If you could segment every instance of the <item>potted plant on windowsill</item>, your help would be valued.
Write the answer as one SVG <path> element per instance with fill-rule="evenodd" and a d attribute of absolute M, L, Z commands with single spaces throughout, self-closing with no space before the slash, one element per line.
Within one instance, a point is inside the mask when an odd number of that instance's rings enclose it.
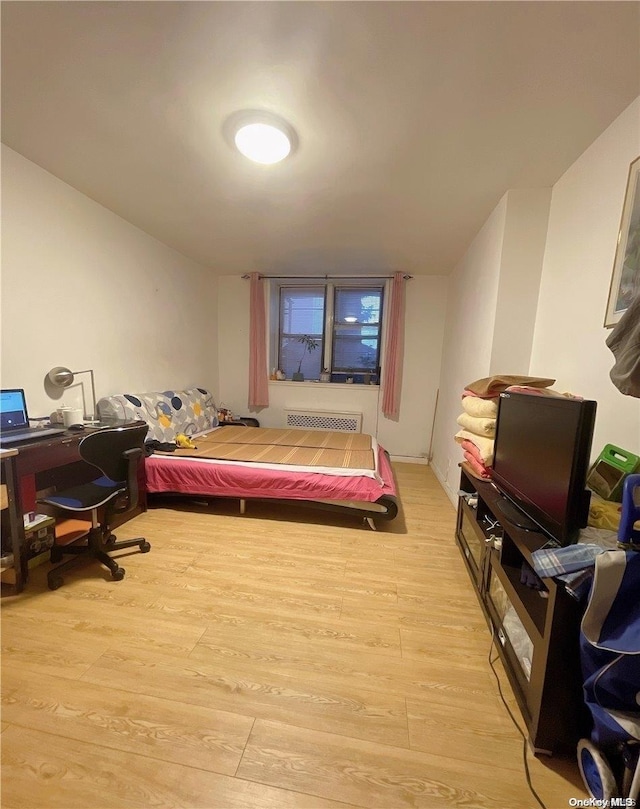
<path fill-rule="evenodd" d="M 318 348 L 318 345 L 315 338 L 307 334 L 303 334 L 296 338 L 296 341 L 304 346 L 300 358 L 297 372 L 292 373 L 292 381 L 304 381 L 304 375 L 301 371 L 301 367 L 306 353 L 310 353 Z"/>
<path fill-rule="evenodd" d="M 371 384 L 371 378 L 375 364 L 375 359 L 367 354 L 363 354 L 359 356 L 362 367 L 366 369 L 363 375 L 363 384 L 367 385 Z"/>

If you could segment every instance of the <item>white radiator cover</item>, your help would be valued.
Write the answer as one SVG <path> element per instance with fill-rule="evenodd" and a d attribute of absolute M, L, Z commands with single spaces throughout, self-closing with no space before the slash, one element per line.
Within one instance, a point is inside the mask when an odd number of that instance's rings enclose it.
<path fill-rule="evenodd" d="M 285 427 L 319 430 L 328 430 L 359 433 L 362 431 L 362 413 L 345 411 L 323 411 L 303 409 L 284 409 Z"/>

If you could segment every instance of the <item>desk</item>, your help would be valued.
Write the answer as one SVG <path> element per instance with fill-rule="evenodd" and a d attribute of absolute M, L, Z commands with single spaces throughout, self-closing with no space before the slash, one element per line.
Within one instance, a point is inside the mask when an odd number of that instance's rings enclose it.
<path fill-rule="evenodd" d="M 38 510 L 36 501 L 37 493 L 49 489 L 60 489 L 90 481 L 96 477 L 96 468 L 81 459 L 78 447 L 83 437 L 94 431 L 107 427 L 132 426 L 142 422 L 130 421 L 111 421 L 92 426 L 87 426 L 83 432 L 67 431 L 61 434 L 27 442 L 6 451 L 12 453 L 13 466 L 16 483 L 14 501 L 19 520 L 18 532 L 20 549 L 24 542 L 24 527 L 22 517 L 24 513 Z M 130 512 L 115 518 L 111 524 L 116 527 L 146 510 L 146 488 L 144 474 L 144 463 L 140 463 L 140 490 L 138 506 Z M 23 559 L 22 570 L 26 581 L 26 560 Z"/>
<path fill-rule="evenodd" d="M 2 471 L 1 505 L 2 511 L 7 513 L 8 529 L 11 545 L 5 549 L 13 554 L 13 565 L 7 566 L 6 571 L 11 570 L 14 581 L 10 585 L 15 588 L 15 592 L 20 592 L 23 588 L 26 575 L 26 562 L 23 558 L 21 552 L 23 536 L 22 512 L 19 508 L 20 503 L 18 489 L 16 482 L 16 461 L 18 454 L 18 449 L 0 449 L 0 459 Z"/>

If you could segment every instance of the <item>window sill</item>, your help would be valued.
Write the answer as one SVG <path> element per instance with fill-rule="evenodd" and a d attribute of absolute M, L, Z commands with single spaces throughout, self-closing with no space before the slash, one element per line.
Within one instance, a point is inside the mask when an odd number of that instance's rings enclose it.
<path fill-rule="evenodd" d="M 325 388 L 351 388 L 361 390 L 379 391 L 379 385 L 371 383 L 370 384 L 358 383 L 334 382 L 325 383 L 314 380 L 296 381 L 290 380 L 269 380 L 269 385 L 282 386 L 304 387 Z"/>

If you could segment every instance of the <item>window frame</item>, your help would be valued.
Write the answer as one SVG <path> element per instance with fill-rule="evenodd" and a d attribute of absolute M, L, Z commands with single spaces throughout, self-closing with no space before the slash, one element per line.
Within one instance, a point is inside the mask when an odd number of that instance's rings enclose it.
<path fill-rule="evenodd" d="M 276 356 L 276 368 L 283 368 L 283 363 L 282 356 L 283 340 L 287 338 L 292 338 L 295 340 L 298 334 L 294 332 L 284 332 L 282 327 L 283 315 L 283 305 L 282 303 L 283 291 L 288 290 L 295 290 L 307 288 L 323 290 L 323 324 L 322 333 L 320 336 L 320 365 L 321 371 L 324 366 L 326 331 L 327 289 L 326 284 L 316 283 L 310 284 L 285 284 L 281 283 L 278 285 L 277 306 L 277 319 L 276 344 L 275 348 Z"/>
<path fill-rule="evenodd" d="M 385 304 L 388 290 L 388 280 L 379 278 L 363 278 L 328 279 L 324 280 L 313 278 L 301 278 L 297 277 L 273 279 L 269 285 L 269 368 L 273 371 L 280 367 L 281 348 L 283 336 L 281 318 L 281 297 L 283 290 L 309 287 L 324 288 L 324 314 L 320 365 L 321 371 L 327 368 L 333 382 L 341 382 L 354 375 L 362 376 L 370 374 L 377 380 L 372 384 L 379 384 L 379 370 L 384 350 L 387 316 Z M 334 344 L 336 332 L 335 311 L 336 289 L 356 289 L 360 287 L 379 290 L 380 298 L 380 316 L 377 325 L 378 331 L 377 338 L 378 344 L 377 361 L 373 368 L 345 370 L 333 370 Z"/>
<path fill-rule="evenodd" d="M 361 366 L 337 367 L 335 363 L 336 345 L 338 341 L 339 331 L 343 324 L 337 324 L 334 316 L 331 323 L 331 374 L 339 374 L 352 375 L 373 374 L 377 375 L 380 364 L 381 350 L 382 328 L 384 313 L 384 302 L 385 284 L 379 286 L 372 283 L 364 284 L 355 284 L 348 283 L 333 285 L 332 296 L 333 306 L 335 312 L 337 290 L 355 290 L 359 287 L 379 291 L 379 320 L 374 324 L 360 324 L 364 325 L 375 325 L 377 332 L 375 338 L 377 345 L 375 362 L 372 367 Z M 367 339 L 361 334 L 359 340 Z"/>

